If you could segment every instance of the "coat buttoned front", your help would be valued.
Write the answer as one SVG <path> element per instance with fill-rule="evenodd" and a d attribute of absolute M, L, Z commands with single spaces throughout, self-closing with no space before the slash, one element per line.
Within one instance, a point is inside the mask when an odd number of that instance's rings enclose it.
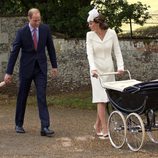
<path fill-rule="evenodd" d="M 116 60 L 117 69 L 120 70 L 124 70 L 124 65 L 122 55 L 120 48 L 118 39 L 116 34 L 114 30 L 110 29 L 108 29 L 102 41 L 97 34 L 93 31 L 88 32 L 86 37 L 86 41 L 87 55 L 89 63 L 90 68 L 90 72 L 93 70 L 97 70 L 98 73 L 101 74 L 108 72 L 113 72 L 114 70 L 114 63 L 112 57 L 112 53 L 114 53 Z M 93 98 L 93 103 L 104 102 L 108 102 L 107 94 L 106 93 L 104 87 L 103 89 L 98 78 L 95 78 L 90 75 L 91 77 L 92 90 Z M 113 75 L 109 75 L 102 78 L 104 82 L 113 81 L 115 80 L 115 76 Z"/>

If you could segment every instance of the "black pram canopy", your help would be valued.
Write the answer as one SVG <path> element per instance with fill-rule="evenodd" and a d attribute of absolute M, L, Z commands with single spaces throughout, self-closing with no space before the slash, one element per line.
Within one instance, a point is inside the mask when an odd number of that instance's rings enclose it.
<path fill-rule="evenodd" d="M 146 91 L 150 90 L 148 91 L 153 90 L 151 91 L 156 90 L 158 90 L 158 82 L 156 79 L 155 81 L 145 82 L 139 83 L 132 86 L 130 86 L 126 88 L 123 90 L 124 92 L 135 93 L 138 91 Z"/>
<path fill-rule="evenodd" d="M 109 100 L 114 107 L 120 111 L 129 114 L 127 113 L 135 112 L 140 114 L 149 109 L 157 110 L 158 108 L 158 81 L 151 81 L 149 82 L 144 82 L 140 83 L 124 88 L 123 91 L 119 91 L 114 89 L 106 88 L 107 93 L 109 98 Z"/>

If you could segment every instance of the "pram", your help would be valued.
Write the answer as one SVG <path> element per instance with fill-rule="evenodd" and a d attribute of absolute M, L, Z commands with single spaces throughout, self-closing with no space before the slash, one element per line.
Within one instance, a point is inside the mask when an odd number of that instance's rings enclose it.
<path fill-rule="evenodd" d="M 102 87 L 106 90 L 110 103 L 115 110 L 110 113 L 108 120 L 108 128 L 109 138 L 112 145 L 116 148 L 121 148 L 124 144 L 126 142 L 129 148 L 133 151 L 138 151 L 143 145 L 144 140 L 146 131 L 151 141 L 158 144 L 158 121 L 156 118 L 158 107 L 158 80 L 147 82 L 142 82 L 131 78 L 130 72 L 127 70 L 129 76 L 129 80 L 125 80 L 110 82 L 104 82 L 102 78 L 106 75 L 117 74 L 117 72 L 108 73 L 99 75 L 99 77 Z"/>

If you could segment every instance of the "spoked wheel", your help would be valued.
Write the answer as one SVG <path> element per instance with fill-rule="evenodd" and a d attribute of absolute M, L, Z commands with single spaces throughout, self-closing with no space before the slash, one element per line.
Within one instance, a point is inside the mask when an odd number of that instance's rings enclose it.
<path fill-rule="evenodd" d="M 149 137 L 152 142 L 158 144 L 158 129 L 154 131 L 155 130 L 153 130 L 149 132 L 147 132 L 147 133 Z"/>
<path fill-rule="evenodd" d="M 149 127 L 149 131 L 148 129 L 147 133 L 151 141 L 158 144 L 158 120 L 156 120 L 156 117 L 158 113 L 155 113 L 153 109 L 149 109 L 147 112 L 147 120 Z"/>
<path fill-rule="evenodd" d="M 132 113 L 128 115 L 126 119 L 127 128 L 127 132 L 126 141 L 129 148 L 133 151 L 137 151 L 142 147 L 144 140 L 145 134 L 145 130 L 143 122 L 141 118 L 138 114 L 134 113 Z"/>
<path fill-rule="evenodd" d="M 125 119 L 122 113 L 118 111 L 113 111 L 110 115 L 108 121 L 108 128 L 109 138 L 112 145 L 113 146 L 116 148 L 121 148 L 124 144 L 126 140 L 126 127 L 127 129 Z"/>
<path fill-rule="evenodd" d="M 148 131 L 147 133 L 151 141 L 158 144 L 158 121 L 155 121 L 155 124 L 152 128 L 151 126 L 151 131 Z"/>

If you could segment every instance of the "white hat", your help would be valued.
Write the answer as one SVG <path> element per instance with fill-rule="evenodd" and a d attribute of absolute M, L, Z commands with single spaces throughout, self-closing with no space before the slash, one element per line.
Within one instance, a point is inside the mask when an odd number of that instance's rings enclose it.
<path fill-rule="evenodd" d="M 87 22 L 94 21 L 95 18 L 99 16 L 99 13 L 97 9 L 95 8 L 94 8 L 88 12 L 89 15 L 87 19 Z"/>

